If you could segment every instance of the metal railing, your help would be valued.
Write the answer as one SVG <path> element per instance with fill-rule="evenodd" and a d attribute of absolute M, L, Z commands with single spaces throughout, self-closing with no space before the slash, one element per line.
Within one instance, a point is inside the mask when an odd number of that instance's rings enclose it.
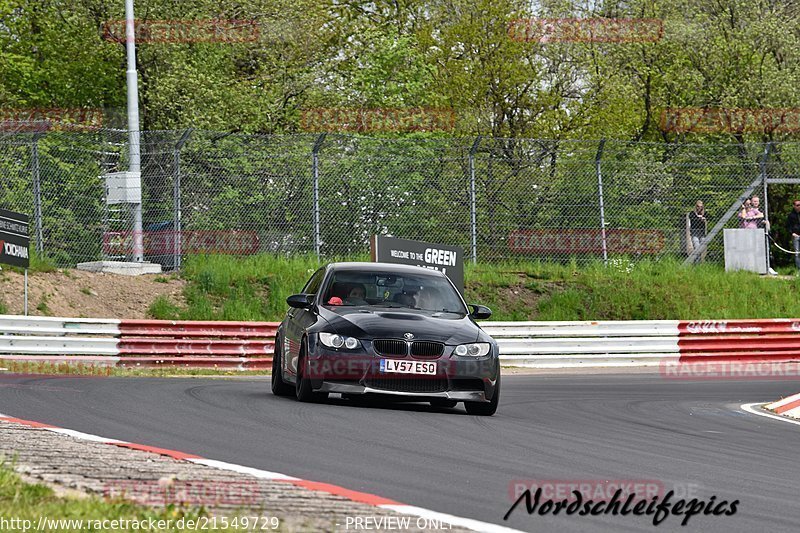
<path fill-rule="evenodd" d="M 800 319 L 742 319 L 698 321 L 658 320 L 648 321 L 480 322 L 481 327 L 498 342 L 501 365 L 536 368 L 621 367 L 658 366 L 665 377 L 722 377 L 719 365 L 726 365 L 727 377 L 764 377 L 763 370 L 784 372 L 779 376 L 797 378 L 799 367 L 779 364 L 800 361 Z M 270 368 L 278 323 L 86 319 L 0 315 L 0 361 L 34 361 L 103 364 L 114 366 L 170 366 L 236 368 L 242 370 Z M 774 365 L 756 368 L 747 368 L 753 364 Z"/>

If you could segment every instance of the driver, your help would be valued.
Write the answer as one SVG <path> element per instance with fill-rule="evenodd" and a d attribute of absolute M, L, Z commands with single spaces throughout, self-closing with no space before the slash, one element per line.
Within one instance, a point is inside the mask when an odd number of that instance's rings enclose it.
<path fill-rule="evenodd" d="M 415 292 L 401 292 L 394 295 L 393 300 L 394 302 L 404 306 L 411 307 L 415 307 L 416 303 Z"/>
<path fill-rule="evenodd" d="M 431 310 L 440 310 L 441 306 L 441 297 L 438 289 L 431 287 L 422 287 L 417 298 L 418 306 L 420 309 Z"/>

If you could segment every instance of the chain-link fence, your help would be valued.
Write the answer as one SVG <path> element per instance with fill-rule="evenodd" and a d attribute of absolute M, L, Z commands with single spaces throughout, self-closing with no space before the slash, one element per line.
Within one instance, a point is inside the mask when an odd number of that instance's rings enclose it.
<path fill-rule="evenodd" d="M 721 227 L 736 227 L 735 205 L 746 193 L 763 192 L 765 180 L 782 185 L 797 179 L 800 143 L 754 144 L 685 144 L 478 138 L 380 138 L 329 134 L 268 136 L 185 130 L 142 132 L 142 187 L 144 256 L 168 269 L 179 267 L 183 256 L 200 253 L 317 253 L 324 257 L 344 257 L 368 253 L 370 234 L 383 234 L 462 246 L 468 259 L 483 261 L 530 259 L 553 261 L 676 256 L 685 258 L 692 250 L 685 217 L 699 199 L 705 202 L 709 232 L 707 261 L 721 258 Z M 88 132 L 0 133 L 0 207 L 29 213 L 36 250 L 64 267 L 85 261 L 131 257 L 133 244 L 130 205 L 115 203 L 108 194 L 106 175 L 127 168 L 127 133 L 116 129 Z M 795 186 L 776 185 L 770 189 L 770 200 L 784 205 Z"/>

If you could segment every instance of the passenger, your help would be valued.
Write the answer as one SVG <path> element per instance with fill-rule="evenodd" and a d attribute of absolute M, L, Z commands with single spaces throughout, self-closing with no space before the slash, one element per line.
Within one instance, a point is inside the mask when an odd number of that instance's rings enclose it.
<path fill-rule="evenodd" d="M 345 299 L 345 303 L 351 305 L 368 305 L 368 302 L 365 300 L 366 296 L 366 290 L 363 284 L 358 283 L 352 285 L 349 291 L 347 298 Z"/>

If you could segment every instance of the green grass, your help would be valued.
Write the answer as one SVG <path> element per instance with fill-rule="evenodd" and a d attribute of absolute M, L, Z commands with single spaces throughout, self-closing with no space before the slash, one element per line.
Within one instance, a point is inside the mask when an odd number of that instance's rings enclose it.
<path fill-rule="evenodd" d="M 559 320 L 603 319 L 608 320 L 647 319 L 717 319 L 795 317 L 800 316 L 800 300 L 796 296 L 800 286 L 800 280 L 765 277 L 746 272 L 725 272 L 721 265 L 705 264 L 686 268 L 676 261 L 642 261 L 629 268 L 606 268 L 598 264 L 579 270 L 571 283 L 565 284 L 565 290 L 552 295 L 539 306 L 541 320 Z"/>
<path fill-rule="evenodd" d="M 5 462 L 0 467 L 0 516 L 6 520 L 18 519 L 14 529 L 22 531 L 22 520 L 30 520 L 28 531 L 33 531 L 42 516 L 50 519 L 85 520 L 123 519 L 145 521 L 151 518 L 155 521 L 172 520 L 172 527 L 165 529 L 138 529 L 138 531 L 190 531 L 175 527 L 175 522 L 182 518 L 197 520 L 200 516 L 209 516 L 203 508 L 187 508 L 171 505 L 161 508 L 144 507 L 118 499 L 106 500 L 98 497 L 78 498 L 58 497 L 49 487 L 39 484 L 30 484 L 23 481 Z M 84 522 L 84 528 L 70 527 L 50 527 L 47 531 L 72 532 L 80 532 L 89 531 Z M 103 531 L 123 531 L 119 529 L 103 529 Z"/>
<path fill-rule="evenodd" d="M 620 320 L 643 319 L 710 319 L 800 317 L 800 278 L 784 279 L 765 277 L 746 272 L 726 273 L 721 265 L 707 264 L 685 267 L 677 260 L 646 260 L 634 262 L 619 257 L 604 265 L 600 262 L 557 264 L 523 261 L 490 264 L 466 265 L 466 300 L 470 303 L 481 303 L 493 308 L 493 320 Z M 219 255 L 189 258 L 181 275 L 188 282 L 184 291 L 186 306 L 177 306 L 165 297 L 158 297 L 149 308 L 151 317 L 167 319 L 258 320 L 281 321 L 286 311 L 286 297 L 300 290 L 305 282 L 320 264 L 313 255 L 288 258 L 268 255 L 237 258 Z"/>
<path fill-rule="evenodd" d="M 45 294 L 41 298 L 40 302 L 37 304 L 36 309 L 44 315 L 47 316 L 51 315 L 51 311 L 48 305 L 49 299 L 49 295 Z"/>
<path fill-rule="evenodd" d="M 47 273 L 56 271 L 58 268 L 54 260 L 45 255 L 41 255 L 36 252 L 35 248 L 31 247 L 29 249 L 30 254 L 28 271 L 32 273 L 38 272 Z M 3 268 L 7 268 L 13 271 L 20 273 L 24 273 L 24 268 L 10 265 L 2 265 Z"/>
<path fill-rule="evenodd" d="M 149 314 L 154 318 L 196 320 L 280 320 L 286 312 L 286 297 L 300 291 L 305 282 L 322 263 L 314 256 L 294 256 L 289 258 L 264 254 L 242 258 L 221 255 L 199 256 L 187 258 L 180 276 L 189 282 L 183 291 L 187 306 L 179 307 L 164 297 L 157 298 L 150 307 Z"/>

